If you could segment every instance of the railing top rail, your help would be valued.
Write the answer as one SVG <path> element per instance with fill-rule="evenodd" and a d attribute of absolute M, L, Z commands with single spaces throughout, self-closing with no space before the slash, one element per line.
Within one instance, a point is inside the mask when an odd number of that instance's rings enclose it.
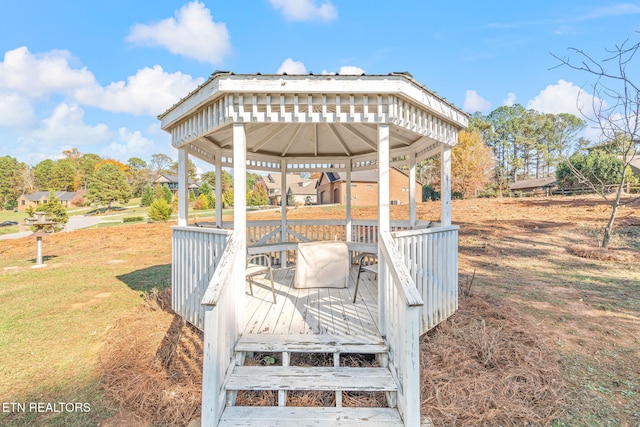
<path fill-rule="evenodd" d="M 388 261 L 388 267 L 398 291 L 400 295 L 405 301 L 408 306 L 419 306 L 423 305 L 423 300 L 414 282 L 393 241 L 389 232 L 381 231 L 379 234 L 379 247 Z"/>
<path fill-rule="evenodd" d="M 196 232 L 213 234 L 230 235 L 233 233 L 233 230 L 219 228 L 201 227 L 191 225 L 189 226 L 172 226 L 171 229 L 177 231 L 183 231 Z"/>
<path fill-rule="evenodd" d="M 447 231 L 458 230 L 460 227 L 456 225 L 451 225 L 449 226 L 445 226 L 425 228 L 414 229 L 408 230 L 402 230 L 391 232 L 392 237 L 396 238 L 399 237 L 407 237 L 411 236 L 438 233 Z"/>
<path fill-rule="evenodd" d="M 240 231 L 234 231 L 230 238 L 206 290 L 201 302 L 202 305 L 216 306 L 222 290 L 222 287 L 227 283 L 233 271 L 236 256 L 241 247 L 244 236 L 240 235 Z"/>

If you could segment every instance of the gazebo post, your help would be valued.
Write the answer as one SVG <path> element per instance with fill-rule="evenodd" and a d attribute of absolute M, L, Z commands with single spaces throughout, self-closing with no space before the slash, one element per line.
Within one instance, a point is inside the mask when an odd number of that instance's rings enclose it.
<path fill-rule="evenodd" d="M 216 211 L 215 216 L 216 222 L 216 226 L 222 228 L 222 210 L 223 206 L 222 197 L 222 165 L 220 152 L 217 152 L 215 158 L 215 209 Z"/>
<path fill-rule="evenodd" d="M 352 242 L 352 221 L 351 214 L 352 203 L 351 180 L 351 159 L 348 157 L 346 167 L 347 167 L 346 176 L 346 217 L 345 242 Z"/>
<path fill-rule="evenodd" d="M 240 325 L 239 331 L 244 330 L 244 314 L 245 280 L 244 280 L 246 268 L 246 139 L 246 135 L 243 123 L 233 123 L 233 157 L 234 179 L 234 231 L 240 231 L 241 239 L 241 243 L 238 250 L 244 255 L 238 258 L 239 260 L 235 266 L 235 275 L 237 287 L 236 292 L 236 308 L 238 325 Z"/>
<path fill-rule="evenodd" d="M 281 242 L 285 243 L 287 239 L 287 198 L 286 175 L 287 169 L 286 165 L 286 161 L 283 157 L 281 160 Z M 287 265 L 287 253 L 284 249 L 281 253 L 281 267 L 286 269 Z"/>
<path fill-rule="evenodd" d="M 178 226 L 186 226 L 188 222 L 188 204 L 189 200 L 188 196 L 189 192 L 188 173 L 188 155 L 185 148 L 178 148 L 178 188 L 177 192 L 178 200 Z"/>
<path fill-rule="evenodd" d="M 390 201 L 389 162 L 390 134 L 389 124 L 378 124 L 378 150 L 377 154 L 378 160 L 378 172 L 379 176 L 378 185 L 378 228 L 379 232 L 386 232 L 390 231 Z M 380 271 L 378 275 L 378 305 L 380 328 L 381 335 L 386 337 L 387 333 L 385 315 L 386 309 L 385 291 L 386 285 L 386 275 L 384 269 L 384 263 L 380 261 L 379 266 Z M 378 238 L 378 254 L 380 257 L 383 252 L 381 240 L 383 239 Z"/>
<path fill-rule="evenodd" d="M 441 226 L 447 226 L 451 225 L 451 149 L 448 145 L 442 144 L 441 147 Z"/>
<path fill-rule="evenodd" d="M 409 155 L 410 158 L 409 163 L 409 187 L 408 185 L 409 193 L 409 224 L 411 229 L 414 229 L 416 225 L 416 193 L 415 189 L 416 175 L 416 156 L 415 149 L 412 149 Z"/>

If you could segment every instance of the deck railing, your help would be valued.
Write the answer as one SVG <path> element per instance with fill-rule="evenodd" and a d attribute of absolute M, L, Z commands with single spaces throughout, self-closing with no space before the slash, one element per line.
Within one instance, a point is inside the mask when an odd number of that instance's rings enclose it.
<path fill-rule="evenodd" d="M 379 289 L 379 302 L 381 333 L 385 338 L 389 347 L 389 367 L 398 384 L 397 406 L 406 426 L 417 426 L 420 422 L 420 364 L 419 335 L 421 307 L 423 303 L 420 295 L 403 261 L 389 232 L 380 232 L 378 245 L 379 269 L 378 283 Z"/>
<path fill-rule="evenodd" d="M 172 262 L 171 266 L 172 286 L 172 309 L 187 321 L 202 330 L 204 323 L 204 309 L 201 305 L 201 301 L 219 262 L 232 230 L 189 227 L 172 227 Z"/>
<path fill-rule="evenodd" d="M 226 377 L 235 365 L 235 344 L 243 328 L 241 311 L 245 305 L 237 303 L 240 291 L 244 295 L 244 264 L 243 260 L 246 256 L 243 249 L 243 236 L 238 232 L 234 232 L 230 238 L 218 265 L 202 299 L 201 303 L 204 308 L 204 338 L 202 392 L 202 407 L 201 416 L 203 426 L 216 426 L 226 405 L 226 391 L 224 385 Z"/>
<path fill-rule="evenodd" d="M 404 263 L 424 302 L 422 309 L 420 335 L 439 324 L 454 313 L 458 307 L 458 226 L 446 226 L 444 227 L 399 231 L 391 233 L 394 238 Z"/>

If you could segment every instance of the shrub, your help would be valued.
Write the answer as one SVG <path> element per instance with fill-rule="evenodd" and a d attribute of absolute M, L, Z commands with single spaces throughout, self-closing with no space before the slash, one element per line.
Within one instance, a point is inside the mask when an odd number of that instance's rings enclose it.
<path fill-rule="evenodd" d="M 134 222 L 138 222 L 144 220 L 144 217 L 140 216 L 131 216 L 129 217 L 124 217 L 123 219 L 123 223 Z"/>
<path fill-rule="evenodd" d="M 203 194 L 200 194 L 194 204 L 194 210 L 204 210 L 208 209 L 208 201 L 207 197 Z"/>
<path fill-rule="evenodd" d="M 172 209 L 164 198 L 160 198 L 154 200 L 150 206 L 148 211 L 148 215 L 151 220 L 156 221 L 166 221 L 171 217 Z"/>

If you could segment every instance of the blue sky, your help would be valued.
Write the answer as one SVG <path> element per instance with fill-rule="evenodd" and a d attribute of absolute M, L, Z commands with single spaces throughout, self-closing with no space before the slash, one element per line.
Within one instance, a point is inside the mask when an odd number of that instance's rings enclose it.
<path fill-rule="evenodd" d="M 551 54 L 567 55 L 569 46 L 582 49 L 601 59 L 606 50 L 627 39 L 635 43 L 640 37 L 640 1 L 621 2 L 600 0 L 451 2 L 419 0 L 397 0 L 391 3 L 360 0 L 202 0 L 198 1 L 48 0 L 0 1 L 0 156 L 9 155 L 33 165 L 46 158 L 60 158 L 62 150 L 75 147 L 84 153 L 93 153 L 123 161 L 135 155 L 148 161 L 154 152 L 177 157 L 166 134 L 160 130 L 156 116 L 205 80 L 216 69 L 239 73 L 324 72 L 383 74 L 393 71 L 410 71 L 414 78 L 467 112 L 481 111 L 486 114 L 502 105 L 517 103 L 543 112 L 579 114 L 575 103 L 582 86 L 588 101 L 591 77 L 557 65 Z"/>

